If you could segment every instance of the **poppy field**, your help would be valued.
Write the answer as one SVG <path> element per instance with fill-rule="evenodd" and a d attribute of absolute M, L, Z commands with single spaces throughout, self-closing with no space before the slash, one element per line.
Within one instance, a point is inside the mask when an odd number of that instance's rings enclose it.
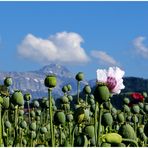
<path fill-rule="evenodd" d="M 121 90 L 125 88 L 123 80 L 124 71 L 117 67 L 111 67 L 107 70 L 103 69 L 97 69 L 96 85 L 92 89 L 88 84 L 84 86 L 83 90 L 79 90 L 85 75 L 83 72 L 76 73 L 75 80 L 77 84 L 77 92 L 74 97 L 71 93 L 72 87 L 69 83 L 61 88 L 63 94 L 59 100 L 59 104 L 57 104 L 52 92 L 55 88 L 57 84 L 57 80 L 56 75 L 47 75 L 44 80 L 44 84 L 48 92 L 48 96 L 43 96 L 41 100 L 32 100 L 32 97 L 30 93 L 23 94 L 21 90 L 15 90 L 11 94 L 9 88 L 13 82 L 13 78 L 9 77 L 5 77 L 3 84 L 0 85 L 0 146 L 5 147 L 128 147 L 148 147 L 148 118 L 147 114 L 148 112 L 147 93 L 131 92 L 125 98 L 120 98 Z M 111 100 L 114 95 L 119 96 L 117 99 L 121 99 L 122 108 L 118 109 L 112 105 Z"/>

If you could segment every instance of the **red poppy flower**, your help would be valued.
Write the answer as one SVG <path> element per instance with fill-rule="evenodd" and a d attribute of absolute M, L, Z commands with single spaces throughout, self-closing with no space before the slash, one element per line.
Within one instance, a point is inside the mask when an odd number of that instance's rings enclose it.
<path fill-rule="evenodd" d="M 139 101 L 143 101 L 144 100 L 144 96 L 139 93 L 132 93 L 131 96 L 134 100 Z"/>

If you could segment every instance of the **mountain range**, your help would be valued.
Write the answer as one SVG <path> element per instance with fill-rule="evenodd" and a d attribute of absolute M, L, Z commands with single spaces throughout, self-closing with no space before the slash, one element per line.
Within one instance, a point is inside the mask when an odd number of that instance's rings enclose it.
<path fill-rule="evenodd" d="M 62 93 L 61 89 L 64 85 L 71 84 L 72 88 L 72 89 L 71 93 L 74 94 L 76 93 L 77 87 L 77 83 L 75 79 L 75 74 L 74 74 L 71 72 L 64 66 L 57 64 L 50 64 L 46 66 L 45 66 L 40 69 L 35 71 L 19 72 L 0 72 L 0 84 L 3 84 L 3 80 L 8 76 L 12 77 L 13 81 L 13 85 L 10 87 L 10 91 L 12 92 L 17 89 L 22 90 L 23 93 L 30 92 L 33 98 L 34 99 L 41 98 L 47 96 L 47 89 L 44 85 L 44 80 L 47 74 L 48 75 L 49 75 L 53 73 L 57 76 L 57 85 L 55 89 L 53 91 L 53 95 L 56 97 L 58 97 L 62 95 Z M 121 91 L 123 92 L 121 93 L 130 92 L 142 92 L 144 91 L 148 93 L 148 79 L 139 78 L 135 77 L 123 77 L 124 81 L 125 89 Z M 85 86 L 83 85 L 89 84 L 93 88 L 95 85 L 95 81 L 97 80 L 93 79 L 95 80 L 84 80 L 81 84 L 81 89 Z"/>

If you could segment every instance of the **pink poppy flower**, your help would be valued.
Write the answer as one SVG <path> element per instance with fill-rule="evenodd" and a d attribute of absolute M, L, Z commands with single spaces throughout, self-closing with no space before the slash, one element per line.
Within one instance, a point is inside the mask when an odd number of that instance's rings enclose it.
<path fill-rule="evenodd" d="M 118 94 L 122 91 L 120 90 L 125 88 L 125 86 L 123 84 L 123 79 L 122 79 L 125 73 L 124 71 L 117 67 L 109 67 L 108 71 L 104 69 L 98 69 L 97 72 L 97 82 L 105 83 L 107 86 L 111 94 Z"/>

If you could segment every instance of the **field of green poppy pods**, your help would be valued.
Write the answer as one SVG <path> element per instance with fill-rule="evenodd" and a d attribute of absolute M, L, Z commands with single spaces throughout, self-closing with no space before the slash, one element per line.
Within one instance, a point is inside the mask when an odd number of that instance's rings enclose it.
<path fill-rule="evenodd" d="M 9 88 L 13 82 L 13 78 L 9 77 L 5 77 L 4 83 L 0 85 L 0 146 L 7 147 L 73 147 L 137 147 L 148 147 L 148 118 L 147 114 L 148 112 L 147 93 L 142 94 L 137 92 L 133 93 L 129 93 L 126 97 L 120 98 L 119 94 L 124 87 L 123 80 L 124 71 L 117 67 L 111 67 L 107 70 L 97 69 L 96 87 L 93 89 L 88 85 L 84 85 L 83 91 L 80 91 L 81 82 L 84 80 L 84 73 L 82 72 L 77 73 L 75 77 L 77 85 L 77 94 L 74 96 L 71 95 L 72 88 L 70 84 L 64 85 L 61 89 L 63 93 L 59 100 L 59 104 L 56 104 L 56 98 L 52 97 L 52 92 L 58 83 L 55 75 L 49 75 L 45 77 L 44 84 L 48 92 L 48 96 L 43 96 L 42 100 L 35 100 L 31 101 L 32 97 L 30 93 L 23 94 L 20 90 L 15 90 L 11 95 Z M 122 108 L 118 109 L 113 106 L 111 102 L 112 98 L 116 94 L 118 99 L 122 99 Z"/>

